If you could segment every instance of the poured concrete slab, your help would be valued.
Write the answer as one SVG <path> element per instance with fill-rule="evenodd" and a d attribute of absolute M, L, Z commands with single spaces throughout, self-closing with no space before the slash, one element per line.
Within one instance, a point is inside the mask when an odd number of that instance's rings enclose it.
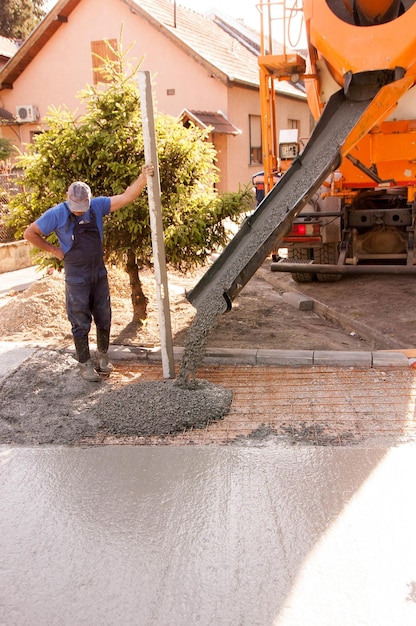
<path fill-rule="evenodd" d="M 12 291 L 23 291 L 29 287 L 34 282 L 42 278 L 43 274 L 37 267 L 31 266 L 23 269 L 7 272 L 0 273 L 0 297 L 3 296 Z"/>
<path fill-rule="evenodd" d="M 34 348 L 23 342 L 4 342 L 0 341 L 0 381 L 11 373 L 35 352 Z"/>
<path fill-rule="evenodd" d="M 414 477 L 416 473 L 416 445 L 410 444 L 387 447 L 353 447 L 291 446 L 276 444 L 260 446 L 163 447 L 31 448 L 0 448 L 0 586 L 2 621 L 6 624 L 96 625 L 184 625 L 335 626 L 392 626 L 413 626 L 416 622 L 416 562 Z"/>

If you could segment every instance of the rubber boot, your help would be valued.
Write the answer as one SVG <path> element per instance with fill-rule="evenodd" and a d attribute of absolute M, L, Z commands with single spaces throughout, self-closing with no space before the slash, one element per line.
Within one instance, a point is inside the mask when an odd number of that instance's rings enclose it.
<path fill-rule="evenodd" d="M 109 329 L 97 329 L 97 370 L 102 373 L 109 374 L 114 370 L 114 366 L 109 362 L 108 352 L 110 331 Z"/>
<path fill-rule="evenodd" d="M 93 382 L 101 381 L 100 377 L 94 368 L 90 356 L 88 336 L 82 337 L 74 337 L 74 342 L 77 355 L 79 363 L 78 362 L 78 367 L 82 378 L 88 381 Z"/>
<path fill-rule="evenodd" d="M 78 365 L 80 373 L 82 378 L 90 382 L 97 382 L 101 380 L 100 376 L 94 368 L 92 361 L 90 359 L 84 363 L 79 363 Z"/>

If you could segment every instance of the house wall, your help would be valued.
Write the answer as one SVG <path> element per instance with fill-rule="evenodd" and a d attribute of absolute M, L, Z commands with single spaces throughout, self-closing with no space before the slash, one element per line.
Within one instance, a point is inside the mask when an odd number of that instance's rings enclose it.
<path fill-rule="evenodd" d="M 230 118 L 237 127 L 242 131 L 240 135 L 227 138 L 230 147 L 228 161 L 228 184 L 230 192 L 238 190 L 239 186 L 243 187 L 251 183 L 251 177 L 262 167 L 258 165 L 250 165 L 249 124 L 249 115 L 260 115 L 260 99 L 258 90 L 245 88 L 234 85 L 229 91 L 229 102 L 228 113 Z"/>
<path fill-rule="evenodd" d="M 118 0 L 83 0 L 71 13 L 68 23 L 61 26 L 57 32 L 35 57 L 30 65 L 16 81 L 13 90 L 3 90 L 1 97 L 5 108 L 14 113 L 18 104 L 34 104 L 38 107 L 41 119 L 46 113 L 49 106 L 59 107 L 66 105 L 71 111 L 82 110 L 82 103 L 76 94 L 93 82 L 90 42 L 96 40 L 120 38 L 121 30 L 124 51 L 134 44 L 128 58 L 135 64 L 143 58 L 141 69 L 151 71 L 154 78 L 156 108 L 162 113 L 178 116 L 184 108 L 203 108 L 208 111 L 226 107 L 227 91 L 225 84 L 209 76 L 208 71 L 145 20 L 131 13 L 126 5 Z M 21 124 L 20 131 L 22 144 L 30 141 L 30 132 L 39 128 L 39 124 Z M 176 95 L 168 95 L 168 90 L 174 89 Z"/>
<path fill-rule="evenodd" d="M 140 16 L 133 14 L 125 3 L 119 0 L 82 0 L 70 15 L 68 23 L 63 24 L 31 62 L 29 66 L 15 82 L 13 89 L 0 91 L 0 105 L 14 113 L 17 105 L 33 104 L 38 107 L 41 119 L 46 114 L 49 106 L 60 107 L 65 105 L 72 111 L 82 111 L 83 105 L 77 94 L 89 84 L 93 83 L 90 41 L 109 39 L 120 39 L 121 32 L 124 51 L 134 44 L 129 53 L 129 58 L 135 66 L 142 57 L 141 70 L 151 70 L 153 77 L 156 110 L 177 117 L 184 108 L 209 111 L 222 110 L 234 125 L 243 132 L 239 136 L 227 136 L 215 135 L 214 142 L 218 151 L 218 166 L 221 170 L 218 188 L 222 191 L 233 191 L 250 183 L 251 177 L 260 167 L 249 165 L 249 141 L 248 124 L 249 114 L 261 114 L 258 89 L 233 86 L 229 87 L 206 67 L 199 62 L 184 48 Z M 14 141 L 21 151 L 41 125 L 24 123 L 17 126 L 1 128 L 1 133 Z M 282 109 L 292 112 L 299 107 L 299 117 L 309 116 L 306 102 L 298 102 L 291 98 L 283 98 Z"/>
<path fill-rule="evenodd" d="M 299 138 L 301 142 L 309 139 L 311 132 L 311 117 L 309 109 L 307 105 L 304 101 L 293 98 L 286 98 L 279 95 L 276 100 L 276 116 L 278 127 L 277 131 L 289 128 L 288 124 L 288 120 L 300 120 L 300 129 Z"/>
<path fill-rule="evenodd" d="M 244 186 L 251 183 L 251 177 L 263 168 L 258 164 L 250 164 L 249 143 L 249 115 L 261 115 L 260 95 L 258 90 L 235 86 L 229 90 L 229 101 L 228 110 L 230 119 L 243 132 L 240 136 L 228 137 L 228 145 L 227 182 L 229 190 L 238 190 L 239 186 Z M 277 131 L 288 128 L 288 119 L 295 119 L 300 121 L 300 137 L 309 137 L 310 117 L 308 106 L 304 101 L 278 95 L 276 99 L 277 121 Z"/>

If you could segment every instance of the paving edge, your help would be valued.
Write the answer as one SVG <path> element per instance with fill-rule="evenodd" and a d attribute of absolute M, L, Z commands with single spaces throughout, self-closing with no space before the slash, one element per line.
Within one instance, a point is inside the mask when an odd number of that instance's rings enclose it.
<path fill-rule="evenodd" d="M 202 365 L 223 365 L 300 367 L 311 366 L 325 366 L 371 368 L 398 367 L 414 367 L 415 358 L 409 358 L 410 354 L 414 356 L 415 350 L 343 351 L 306 350 L 250 349 L 222 348 L 210 348 L 205 351 L 202 361 Z M 162 362 L 162 347 L 149 348 L 134 346 L 111 344 L 109 350 L 110 359 L 116 362 Z M 40 347 L 24 343 L 16 345 L 12 342 L 0 342 L 0 366 L 2 357 L 6 358 L 11 370 L 10 352 L 20 353 L 17 366 Z M 173 347 L 173 354 L 175 362 L 179 362 L 184 352 L 184 347 Z M 74 355 L 74 348 L 70 346 L 63 350 Z M 0 379 L 7 375 L 4 371 Z M 91 345 L 91 349 L 95 349 L 95 345 Z"/>
<path fill-rule="evenodd" d="M 360 367 L 378 368 L 389 367 L 410 367 L 409 360 L 403 352 L 398 350 L 360 351 L 290 350 L 257 349 L 210 348 L 205 351 L 202 361 L 203 365 L 211 364 L 224 365 L 264 365 L 288 367 L 315 366 Z M 160 347 L 148 348 L 125 346 L 111 345 L 109 350 L 110 358 L 115 361 L 141 361 L 156 362 L 162 360 L 162 351 Z M 173 352 L 174 360 L 179 362 L 184 351 L 183 347 L 174 347 Z"/>

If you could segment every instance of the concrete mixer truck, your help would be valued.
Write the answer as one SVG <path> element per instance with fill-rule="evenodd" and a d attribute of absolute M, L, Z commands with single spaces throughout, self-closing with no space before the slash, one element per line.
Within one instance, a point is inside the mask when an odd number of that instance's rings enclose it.
<path fill-rule="evenodd" d="M 402 273 L 415 271 L 414 244 L 415 237 L 416 141 L 416 88 L 413 83 L 416 67 L 416 37 L 415 33 L 416 5 L 415 0 L 304 0 L 302 9 L 306 31 L 308 49 L 307 64 L 297 55 L 270 56 L 266 43 L 271 36 L 271 29 L 283 7 L 286 25 L 299 6 L 289 1 L 282 3 L 264 2 L 260 4 L 263 20 L 270 27 L 262 29 L 263 53 L 259 60 L 262 74 L 262 99 L 265 169 L 274 167 L 276 155 L 273 143 L 274 129 L 266 126 L 270 118 L 267 101 L 275 79 L 304 80 L 309 106 L 315 120 L 319 120 L 331 96 L 341 88 L 350 100 L 365 99 L 383 86 L 365 117 L 358 123 L 352 138 L 342 149 L 340 163 L 308 201 L 307 205 L 293 222 L 291 231 L 279 244 L 287 250 L 287 260 L 271 265 L 275 271 L 290 271 L 297 282 L 338 280 L 344 273 Z"/>
<path fill-rule="evenodd" d="M 415 193 L 416 185 L 416 0 L 303 0 L 303 6 L 296 0 L 275 2 L 261 2 L 257 5 L 262 15 L 262 49 L 259 57 L 264 169 L 266 195 L 196 286 L 186 296 L 198 309 L 216 302 L 217 310 L 229 310 L 235 297 L 268 256 L 278 247 L 287 249 L 287 258 L 271 263 L 273 271 L 290 271 L 297 281 L 313 280 L 332 281 L 349 272 L 415 272 L 414 246 L 416 219 Z M 309 105 L 316 122 L 307 144 L 277 183 L 273 179 L 276 163 L 276 112 L 274 98 L 276 80 L 304 81 Z M 284 9 L 284 24 L 295 14 L 301 14 L 304 20 L 308 49 L 307 60 L 301 55 L 285 48 L 277 54 L 273 53 L 270 29 L 274 21 L 273 11 L 275 7 Z"/>

